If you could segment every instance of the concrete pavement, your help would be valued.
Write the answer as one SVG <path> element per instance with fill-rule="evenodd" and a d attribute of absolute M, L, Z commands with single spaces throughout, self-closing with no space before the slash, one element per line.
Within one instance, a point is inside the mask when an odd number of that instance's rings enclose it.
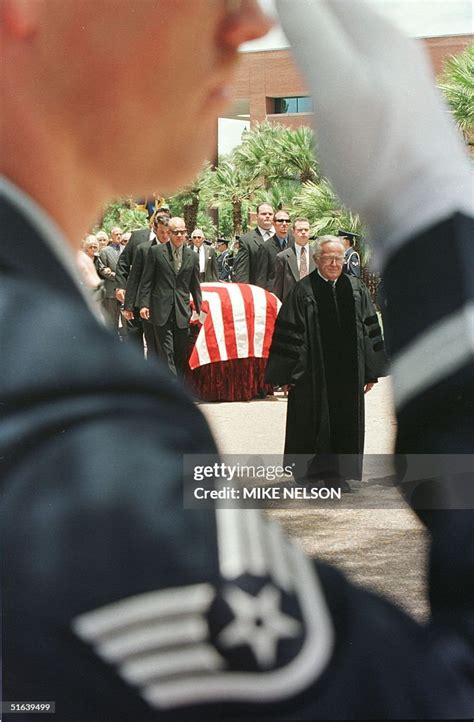
<path fill-rule="evenodd" d="M 302 548 L 310 555 L 337 565 L 354 581 L 385 595 L 419 620 L 425 619 L 428 613 L 425 589 L 425 575 L 428 541 L 424 529 L 410 509 L 403 504 L 392 484 L 391 472 L 385 468 L 383 457 L 369 456 L 365 459 L 363 480 L 352 484 L 356 492 L 349 497 L 352 508 L 316 508 L 296 503 L 290 508 L 272 508 L 267 513 L 279 522 Z M 280 394 L 274 397 L 244 403 L 200 403 L 199 406 L 210 424 L 222 454 L 269 454 L 281 456 L 283 451 L 287 400 Z M 392 450 L 396 431 L 390 378 L 384 378 L 366 397 L 366 436 L 365 453 L 373 455 L 389 454 Z"/>

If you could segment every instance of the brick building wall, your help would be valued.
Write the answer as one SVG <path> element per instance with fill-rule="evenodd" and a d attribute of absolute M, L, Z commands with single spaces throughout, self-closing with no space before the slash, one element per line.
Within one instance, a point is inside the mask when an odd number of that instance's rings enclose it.
<path fill-rule="evenodd" d="M 251 124 L 267 120 L 283 123 L 289 127 L 296 128 L 302 125 L 311 125 L 312 113 L 274 114 L 272 98 L 303 96 L 308 94 L 303 80 L 293 60 L 290 49 L 244 53 L 234 85 L 234 96 L 239 99 L 248 99 Z M 446 58 L 459 53 L 474 40 L 474 35 L 450 36 L 426 38 L 421 39 L 428 51 L 436 76 L 441 72 Z"/>

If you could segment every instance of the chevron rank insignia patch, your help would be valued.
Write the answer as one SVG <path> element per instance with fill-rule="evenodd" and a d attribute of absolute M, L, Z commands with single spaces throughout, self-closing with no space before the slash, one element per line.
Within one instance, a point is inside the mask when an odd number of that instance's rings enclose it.
<path fill-rule="evenodd" d="M 74 618 L 72 625 L 75 634 L 84 642 L 93 646 L 96 653 L 105 663 L 113 665 L 126 683 L 135 687 L 138 693 L 153 708 L 167 709 L 183 706 L 224 702 L 270 703 L 289 698 L 304 690 L 319 677 L 328 664 L 332 651 L 334 634 L 330 617 L 314 566 L 283 534 L 277 526 L 263 520 L 258 510 L 217 509 L 218 550 L 221 578 L 218 584 L 204 583 L 155 591 L 124 599 Z"/>

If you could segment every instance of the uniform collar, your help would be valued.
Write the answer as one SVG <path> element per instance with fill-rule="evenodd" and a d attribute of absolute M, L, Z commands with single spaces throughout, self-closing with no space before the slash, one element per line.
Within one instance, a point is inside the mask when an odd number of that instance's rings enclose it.
<path fill-rule="evenodd" d="M 72 285 L 80 294 L 93 314 L 98 318 L 101 318 L 88 292 L 81 282 L 75 256 L 60 228 L 48 214 L 28 195 L 5 176 L 0 176 L 0 197 L 10 204 L 10 205 L 42 240 L 67 276 Z"/>

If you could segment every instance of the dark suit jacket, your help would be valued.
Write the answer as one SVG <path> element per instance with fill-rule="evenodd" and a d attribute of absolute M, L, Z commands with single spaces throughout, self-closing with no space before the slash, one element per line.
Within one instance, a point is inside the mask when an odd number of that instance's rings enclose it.
<path fill-rule="evenodd" d="M 300 279 L 298 267 L 295 247 L 293 246 L 277 254 L 275 261 L 275 274 L 273 287 L 273 291 L 283 302 L 290 291 Z M 308 256 L 308 263 L 309 273 L 315 269 L 315 263 L 312 256 L 313 250 L 309 243 L 307 244 Z"/>
<path fill-rule="evenodd" d="M 466 552 L 472 539 L 471 518 L 461 512 L 435 519 L 430 595 L 435 609 L 430 628 L 416 624 L 398 609 L 346 581 L 336 570 L 307 561 L 282 537 L 278 542 L 284 577 L 290 580 L 295 601 L 287 614 L 298 615 L 300 644 L 286 647 L 271 669 L 257 667 L 249 651 L 252 639 L 243 637 L 242 649 L 224 648 L 212 639 L 210 629 L 226 629 L 234 618 L 220 602 L 221 589 L 236 587 L 234 555 L 226 566 L 235 545 L 218 544 L 215 510 L 183 508 L 183 454 L 216 454 L 205 419 L 161 365 L 146 364 L 134 348 L 121 343 L 92 317 L 80 293 L 36 229 L 7 202 L 2 202 L 0 232 L 10 242 L 0 243 L 0 379 L 0 512 L 2 523 L 3 696 L 10 700 L 56 700 L 55 722 L 138 721 L 281 718 L 280 708 L 308 720 L 331 718 L 350 719 L 356 710 L 359 718 L 469 718 L 472 707 L 472 684 L 466 662 L 470 655 L 459 622 L 470 603 L 469 586 L 458 581 L 472 578 L 472 565 Z M 77 623 L 81 615 L 108 606 L 106 622 L 124 599 L 136 610 L 137 594 L 150 610 L 150 593 L 157 595 L 154 619 L 178 635 L 170 651 L 183 652 L 181 617 L 189 613 L 188 599 L 197 599 L 197 617 L 208 632 L 203 642 L 223 657 L 230 685 L 237 668 L 237 703 L 225 696 L 199 698 L 215 679 L 216 670 L 182 703 L 180 691 L 165 710 L 144 702 L 145 683 L 132 683 L 122 675 L 122 658 L 99 656 L 104 639 L 88 638 L 85 627 Z M 287 593 L 273 577 L 275 535 L 260 516 L 247 523 L 241 514 L 233 532 L 237 548 L 262 550 L 262 572 L 247 563 L 250 554 L 242 554 L 242 595 L 250 582 L 258 590 L 268 586 L 275 600 Z M 416 452 L 426 444 L 425 429 L 417 414 L 433 407 L 416 397 L 400 417 Z M 448 388 L 429 431 L 435 451 L 459 437 L 457 429 L 438 428 L 457 391 Z M 444 248 L 453 231 L 442 227 L 427 230 L 429 242 Z M 293 663 L 307 675 L 302 686 L 291 672 Z M 134 626 L 119 618 L 118 632 L 133 634 Z M 255 701 L 254 689 L 261 685 L 270 698 Z M 242 695 L 242 673 L 249 676 L 249 696 Z M 426 238 L 422 238 L 420 260 L 426 259 Z M 19 722 L 31 720 L 29 712 L 15 715 Z M 169 684 L 166 668 L 157 685 Z M 170 600 L 176 608 L 178 618 L 169 616 Z M 328 646 L 318 647 L 322 629 Z M 413 259 L 399 258 L 403 270 Z M 473 229 L 460 246 L 467 249 Z M 452 592 L 446 596 L 446 573 Z M 465 429 L 472 420 L 466 409 Z"/>
<path fill-rule="evenodd" d="M 258 270 L 258 255 L 259 247 L 265 243 L 258 228 L 256 228 L 240 237 L 239 249 L 234 261 L 234 274 L 233 281 L 239 283 L 248 283 L 255 284 L 257 280 Z"/>
<path fill-rule="evenodd" d="M 170 242 L 159 246 L 152 246 L 148 251 L 139 291 L 139 308 L 146 307 L 150 309 L 150 320 L 154 325 L 162 326 L 166 323 L 173 311 L 178 328 L 187 328 L 191 314 L 189 296 L 193 297 L 196 313 L 200 312 L 202 295 L 201 295 L 199 275 L 199 260 L 197 254 L 186 246 L 183 246 L 182 264 L 179 273 L 175 273 L 172 252 L 172 244 Z"/>
<path fill-rule="evenodd" d="M 136 249 L 142 242 L 149 241 L 150 235 L 150 228 L 147 227 L 133 231 L 129 240 L 124 250 L 120 255 L 117 265 L 115 284 L 115 288 L 125 289 Z"/>
<path fill-rule="evenodd" d="M 133 256 L 133 262 L 127 280 L 124 307 L 125 310 L 135 310 L 140 308 L 139 303 L 139 293 L 140 285 L 146 261 L 150 247 L 154 246 L 158 244 L 156 238 L 152 241 L 146 240 L 136 246 Z"/>
<path fill-rule="evenodd" d="M 219 276 L 217 262 L 217 255 L 215 249 L 204 243 L 202 247 L 204 248 L 205 260 L 205 266 L 204 277 L 201 282 L 213 282 L 219 280 Z M 193 252 L 197 255 L 198 254 L 194 247 L 190 247 Z"/>
<path fill-rule="evenodd" d="M 203 579 L 205 565 L 214 568 L 215 548 L 210 538 L 215 521 L 212 510 L 182 511 L 182 454 L 217 453 L 205 420 L 161 364 L 147 364 L 133 346 L 121 344 L 91 313 L 78 289 L 36 229 L 7 202 L 0 202 L 0 329 L 6 329 L 14 316 L 16 332 L 0 342 L 0 513 L 2 520 L 2 611 L 9 620 L 3 624 L 3 691 L 11 699 L 46 699 L 47 692 L 56 699 L 58 722 L 79 722 L 85 720 L 151 720 L 163 717 L 146 706 L 135 689 L 124 687 L 114 701 L 111 687 L 101 698 L 93 692 L 96 683 L 102 690 L 110 684 L 111 668 L 87 654 L 72 630 L 74 616 L 102 604 L 149 590 L 192 584 Z M 25 722 L 31 713 L 18 713 L 18 722 Z M 125 428 L 134 452 L 123 441 Z"/>
<path fill-rule="evenodd" d="M 98 271 L 99 275 L 105 280 L 105 298 L 115 298 L 116 278 L 116 271 L 121 252 L 110 245 L 101 250 L 99 254 L 99 258 L 102 263 L 113 271 L 114 275 L 110 276 L 104 274 L 101 267 Z"/>
<path fill-rule="evenodd" d="M 276 235 L 259 247 L 257 259 L 257 265 L 258 271 L 256 281 L 257 285 L 269 291 L 273 292 L 274 288 L 275 270 L 275 266 L 277 254 L 282 252 L 280 242 Z M 287 248 L 294 246 L 294 239 L 292 235 L 288 234 L 287 243 Z"/>

